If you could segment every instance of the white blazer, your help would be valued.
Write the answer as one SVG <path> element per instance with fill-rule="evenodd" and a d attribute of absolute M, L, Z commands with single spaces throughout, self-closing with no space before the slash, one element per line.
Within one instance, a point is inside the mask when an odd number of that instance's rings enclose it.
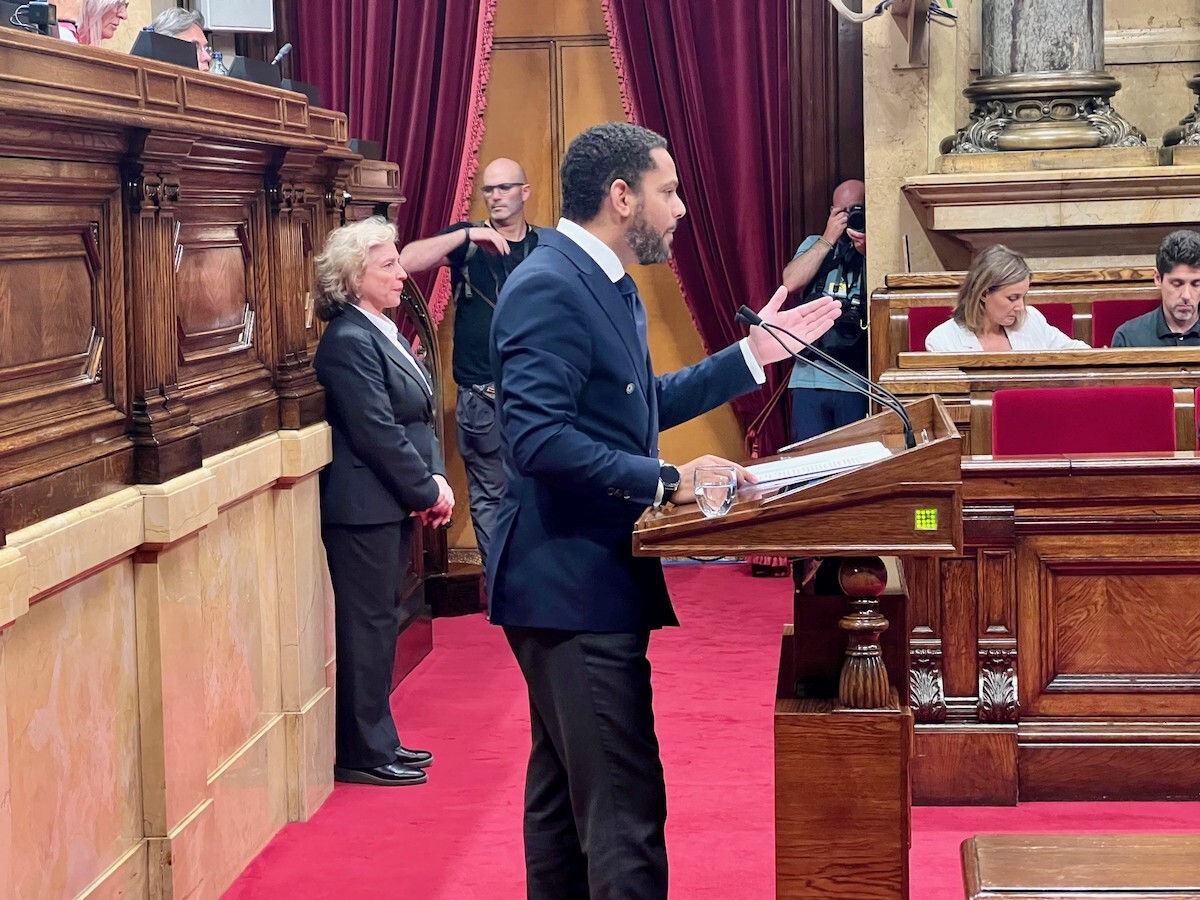
<path fill-rule="evenodd" d="M 1005 329 L 1013 350 L 1036 351 L 1070 349 L 1090 349 L 1089 345 L 1082 341 L 1072 339 L 1060 330 L 1048 323 L 1043 314 L 1033 307 L 1027 305 L 1025 319 L 1021 327 Z M 964 326 L 951 319 L 932 329 L 925 341 L 926 351 L 947 353 L 960 352 L 983 352 L 978 336 Z"/>

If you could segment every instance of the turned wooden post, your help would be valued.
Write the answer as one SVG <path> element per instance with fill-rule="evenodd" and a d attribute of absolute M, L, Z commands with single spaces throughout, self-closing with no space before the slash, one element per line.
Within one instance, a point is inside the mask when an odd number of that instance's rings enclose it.
<path fill-rule="evenodd" d="M 880 636 L 889 626 L 887 618 L 875 608 L 887 582 L 887 574 L 882 560 L 877 557 L 850 557 L 840 563 L 839 580 L 842 591 L 850 598 L 851 612 L 839 620 L 839 627 L 848 633 L 849 640 L 839 682 L 839 702 L 844 707 L 854 709 L 871 709 L 884 708 L 890 706 L 891 688 L 881 653 Z"/>

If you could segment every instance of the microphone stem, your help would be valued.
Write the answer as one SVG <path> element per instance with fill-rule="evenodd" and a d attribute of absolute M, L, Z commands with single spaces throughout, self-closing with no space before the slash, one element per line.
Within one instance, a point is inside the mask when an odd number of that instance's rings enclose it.
<path fill-rule="evenodd" d="M 916 445 L 914 430 L 906 409 L 897 397 L 857 372 L 842 365 L 819 349 L 804 341 L 780 326 L 765 322 L 760 319 L 759 324 L 793 357 L 815 366 L 821 371 L 882 405 L 894 413 L 901 419 L 904 429 L 906 449 L 913 449 Z M 819 358 L 829 363 L 830 367 L 818 365 L 815 360 L 806 359 L 788 348 L 775 331 L 781 332 L 813 352 Z M 849 379 L 838 373 L 835 368 L 852 376 L 857 382 Z"/>

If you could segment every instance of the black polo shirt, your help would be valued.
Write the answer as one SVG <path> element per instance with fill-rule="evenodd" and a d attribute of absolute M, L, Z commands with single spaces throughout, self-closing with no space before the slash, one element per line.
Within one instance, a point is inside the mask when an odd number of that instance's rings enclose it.
<path fill-rule="evenodd" d="M 447 254 L 455 311 L 452 360 L 454 381 L 462 388 L 493 381 L 490 361 L 489 336 L 494 308 L 500 291 L 510 274 L 538 243 L 536 226 L 529 226 L 521 241 L 508 241 L 510 254 L 503 255 L 490 248 L 467 241 Z M 462 222 L 445 229 L 442 233 L 474 227 L 488 227 L 479 223 Z"/>
<path fill-rule="evenodd" d="M 1112 348 L 1127 347 L 1167 347 L 1200 345 L 1200 322 L 1193 325 L 1188 331 L 1180 333 L 1172 331 L 1166 320 L 1161 303 L 1156 309 L 1128 321 L 1121 325 L 1114 333 L 1111 344 Z"/>

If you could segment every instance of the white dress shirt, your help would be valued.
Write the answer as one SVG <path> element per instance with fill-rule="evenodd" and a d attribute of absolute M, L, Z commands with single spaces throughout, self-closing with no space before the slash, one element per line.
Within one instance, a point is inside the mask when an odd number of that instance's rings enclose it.
<path fill-rule="evenodd" d="M 354 307 L 364 314 L 372 324 L 376 326 L 413 366 L 432 398 L 432 387 L 423 369 L 404 342 L 400 340 L 397 326 L 389 318 L 376 314 L 357 303 Z"/>
<path fill-rule="evenodd" d="M 556 226 L 557 231 L 577 244 L 599 265 L 609 279 L 615 284 L 626 274 L 622 264 L 612 249 L 597 237 L 575 222 L 561 218 Z M 757 384 L 765 384 L 765 371 L 751 352 L 748 338 L 744 338 L 739 343 L 746 364 Z"/>
<path fill-rule="evenodd" d="M 1013 350 L 1038 351 L 1069 349 L 1090 349 L 1089 345 L 1082 341 L 1072 339 L 1060 330 L 1048 323 L 1043 314 L 1033 307 L 1027 305 L 1024 322 L 1018 327 L 1004 329 Z M 964 326 L 951 319 L 935 327 L 927 336 L 925 344 L 927 351 L 944 353 L 967 352 L 983 352 L 977 335 Z"/>

